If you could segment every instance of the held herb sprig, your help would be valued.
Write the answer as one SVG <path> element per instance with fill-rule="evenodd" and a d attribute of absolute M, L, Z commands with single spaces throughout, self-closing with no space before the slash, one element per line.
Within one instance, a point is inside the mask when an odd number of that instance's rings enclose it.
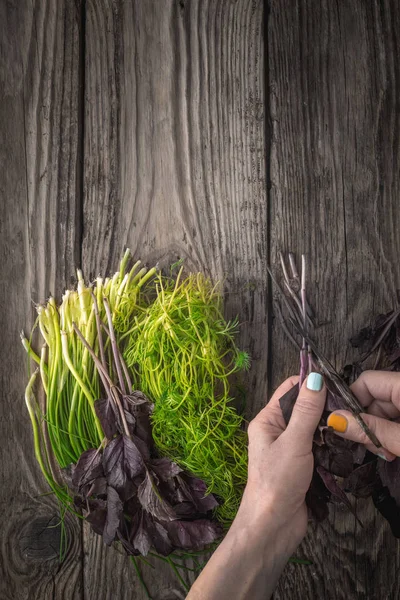
<path fill-rule="evenodd" d="M 275 311 L 286 334 L 300 351 L 300 383 L 309 370 L 319 370 L 324 376 L 327 392 L 325 411 L 314 436 L 313 452 L 315 468 L 310 488 L 307 493 L 306 500 L 311 513 L 318 522 L 328 517 L 328 501 L 344 503 L 357 518 L 356 513 L 345 491 L 357 498 L 372 497 L 375 507 L 389 523 L 394 537 L 400 537 L 400 458 L 388 463 L 366 450 L 365 446 L 336 436 L 326 422 L 330 412 L 340 409 L 351 410 L 356 420 L 370 441 L 378 448 L 382 445 L 362 417 L 363 408 L 348 386 L 367 368 L 367 360 L 376 352 L 375 360 L 370 368 L 384 368 L 388 370 L 400 370 L 399 324 L 399 309 L 378 317 L 373 326 L 364 328 L 350 340 L 353 346 L 361 348 L 363 355 L 358 362 L 345 366 L 340 374 L 322 353 L 315 340 L 315 327 L 311 338 L 310 332 L 313 314 L 305 295 L 305 257 L 302 255 L 301 285 L 293 254 L 289 254 L 290 273 L 286 266 L 284 258 L 280 254 L 284 291 L 270 271 L 282 304 L 275 304 Z M 288 422 L 300 388 L 296 385 L 279 400 L 285 421 Z"/>

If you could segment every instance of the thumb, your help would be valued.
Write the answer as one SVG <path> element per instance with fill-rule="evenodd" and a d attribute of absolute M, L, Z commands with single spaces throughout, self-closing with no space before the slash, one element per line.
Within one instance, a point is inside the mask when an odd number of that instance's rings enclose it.
<path fill-rule="evenodd" d="M 362 418 L 369 428 L 377 437 L 384 448 L 378 448 L 373 445 L 368 437 L 357 422 L 351 412 L 343 410 L 339 410 L 330 414 L 327 421 L 327 425 L 333 428 L 335 432 L 341 437 L 364 444 L 369 450 L 387 460 L 393 460 L 396 456 L 400 456 L 400 424 L 372 415 L 365 413 L 361 413 Z"/>
<path fill-rule="evenodd" d="M 288 435 L 293 436 L 296 440 L 297 449 L 301 452 L 311 452 L 312 446 L 313 436 L 321 418 L 324 409 L 326 396 L 326 388 L 324 385 L 323 378 L 319 373 L 311 372 L 303 383 L 297 399 L 286 431 Z"/>

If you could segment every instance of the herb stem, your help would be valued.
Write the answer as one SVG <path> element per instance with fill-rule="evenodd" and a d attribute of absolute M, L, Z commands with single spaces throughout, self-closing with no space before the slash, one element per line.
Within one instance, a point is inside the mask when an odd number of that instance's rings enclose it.
<path fill-rule="evenodd" d="M 170 565 L 181 584 L 187 592 L 188 592 L 190 588 L 189 587 L 180 574 L 175 564 L 170 558 L 171 557 L 167 557 L 167 561 Z"/>
<path fill-rule="evenodd" d="M 101 361 L 104 371 L 107 372 L 107 365 L 105 357 L 104 346 L 102 336 L 101 328 L 101 324 L 99 310 L 97 300 L 93 292 L 91 292 L 93 302 L 96 324 L 97 332 L 97 336 Z"/>
<path fill-rule="evenodd" d="M 104 305 L 106 312 L 108 322 L 109 330 L 109 335 L 111 342 L 112 349 L 113 353 L 114 363 L 116 367 L 119 382 L 121 390 L 124 395 L 126 394 L 126 389 L 121 367 L 116 339 L 112 321 L 112 316 L 109 304 L 106 298 L 104 298 Z"/>
<path fill-rule="evenodd" d="M 152 600 L 152 598 L 147 587 L 145 583 L 142 575 L 138 566 L 136 558 L 134 556 L 130 556 L 130 558 L 134 566 L 139 580 L 144 590 L 146 595 L 149 600 Z"/>

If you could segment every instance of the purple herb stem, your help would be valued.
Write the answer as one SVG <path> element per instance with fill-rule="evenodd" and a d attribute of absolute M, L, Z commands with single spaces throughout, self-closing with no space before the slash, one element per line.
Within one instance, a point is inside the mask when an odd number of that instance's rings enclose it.
<path fill-rule="evenodd" d="M 308 357 L 307 352 L 305 347 L 303 347 L 300 352 L 300 373 L 299 384 L 299 388 L 301 387 L 306 377 L 308 369 Z"/>
<path fill-rule="evenodd" d="M 119 396 L 118 391 L 114 385 L 111 389 L 111 394 L 119 410 L 124 429 L 125 433 L 125 434 L 128 438 L 132 438 L 131 437 L 126 419 L 123 407 L 122 407 Z"/>
<path fill-rule="evenodd" d="M 299 278 L 299 276 L 296 265 L 294 255 L 291 251 L 289 254 L 289 260 L 293 279 L 295 279 L 298 284 L 300 283 Z"/>
<path fill-rule="evenodd" d="M 111 311 L 106 297 L 105 297 L 103 302 L 106 312 L 108 322 L 109 330 L 109 335 L 111 342 L 112 349 L 113 353 L 114 361 L 116 368 L 119 382 L 121 390 L 124 395 L 126 394 L 126 390 L 125 383 L 123 377 L 117 344 L 113 327 Z"/>
<path fill-rule="evenodd" d="M 129 392 L 130 394 L 133 389 L 132 381 L 131 381 L 128 369 L 121 353 L 118 346 L 117 345 L 117 349 L 119 357 L 128 387 L 128 394 Z M 101 324 L 107 336 L 110 337 L 109 331 L 105 323 L 101 322 Z"/>
<path fill-rule="evenodd" d="M 306 270 L 305 255 L 302 253 L 301 284 L 302 315 L 304 333 L 307 335 L 307 312 L 306 289 Z M 305 338 L 303 338 L 303 343 L 302 348 L 300 354 L 300 377 L 299 386 L 301 386 L 308 372 L 309 366 L 309 356 L 307 350 L 307 346 Z"/>
<path fill-rule="evenodd" d="M 98 305 L 96 297 L 92 290 L 91 292 L 95 315 L 96 324 L 98 339 L 100 355 L 101 360 L 104 370 L 107 371 L 107 365 L 105 357 L 104 346 L 102 337 L 101 324 L 99 312 Z"/>
<path fill-rule="evenodd" d="M 75 323 L 73 323 L 72 326 L 75 332 L 83 344 L 87 349 L 93 360 L 94 361 L 100 376 L 105 387 L 106 391 L 110 391 L 110 387 L 114 385 L 102 363 L 96 355 L 93 349 L 87 341 Z"/>

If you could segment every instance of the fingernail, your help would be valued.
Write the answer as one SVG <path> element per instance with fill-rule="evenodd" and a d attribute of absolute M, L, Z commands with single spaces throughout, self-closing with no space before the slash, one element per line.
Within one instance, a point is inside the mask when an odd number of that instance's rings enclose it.
<path fill-rule="evenodd" d="M 342 433 L 346 432 L 348 424 L 347 420 L 344 416 L 333 413 L 331 413 L 328 418 L 327 423 L 328 426 L 333 428 L 336 432 Z"/>
<path fill-rule="evenodd" d="M 381 453 L 377 453 L 377 457 L 378 456 L 382 459 L 386 461 L 388 461 L 387 457 L 383 454 Z"/>
<path fill-rule="evenodd" d="M 306 385 L 307 389 L 314 391 L 321 391 L 321 390 L 323 386 L 323 379 L 321 375 L 319 373 L 311 372 L 308 376 Z"/>

